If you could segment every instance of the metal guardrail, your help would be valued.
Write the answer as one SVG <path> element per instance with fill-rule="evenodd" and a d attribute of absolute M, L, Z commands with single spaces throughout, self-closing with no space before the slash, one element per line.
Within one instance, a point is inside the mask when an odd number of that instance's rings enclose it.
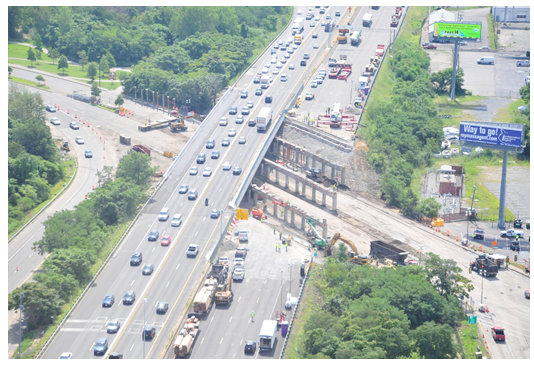
<path fill-rule="evenodd" d="M 15 233 L 8 239 L 8 243 L 11 241 L 30 224 L 51 204 L 58 198 L 62 195 L 62 194 L 71 184 L 77 173 L 78 167 L 77 160 L 75 157 L 75 170 L 70 180 L 69 181 L 61 191 L 40 210 L 24 225 Z"/>
<path fill-rule="evenodd" d="M 309 263 L 309 267 L 305 277 L 304 278 L 298 297 L 297 304 L 296 304 L 291 317 L 288 328 L 288 331 L 284 340 L 284 341 L 280 355 L 279 359 L 282 359 L 284 355 L 285 350 L 287 346 L 288 340 L 291 333 L 291 331 L 298 308 L 302 299 L 303 292 L 310 274 L 312 266 L 313 260 L 312 258 L 312 262 Z"/>

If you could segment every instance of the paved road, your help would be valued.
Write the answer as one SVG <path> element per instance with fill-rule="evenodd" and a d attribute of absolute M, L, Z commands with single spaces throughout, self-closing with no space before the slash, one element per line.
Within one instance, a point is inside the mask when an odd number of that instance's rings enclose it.
<path fill-rule="evenodd" d="M 47 358 L 56 358 L 64 351 L 73 352 L 75 358 L 94 358 L 92 348 L 97 338 L 105 336 L 106 323 L 113 318 L 123 319 L 123 325 L 118 335 L 107 335 L 110 342 L 110 351 L 121 351 L 125 358 L 143 358 L 143 350 L 140 331 L 143 323 L 143 308 L 141 299 L 147 297 L 146 323 L 157 328 L 157 337 L 146 345 L 146 358 L 156 358 L 167 339 L 170 331 L 191 292 L 194 283 L 201 273 L 210 254 L 218 240 L 219 230 L 218 222 L 209 218 L 211 209 L 225 209 L 242 177 L 220 169 L 225 160 L 246 169 L 252 163 L 251 158 L 266 136 L 247 125 L 247 117 L 242 125 L 235 124 L 235 117 L 229 116 L 229 126 L 218 126 L 219 118 L 228 115 L 229 108 L 235 105 L 240 112 L 249 100 L 255 104 L 249 117 L 254 119 L 260 107 L 265 106 L 264 97 L 255 96 L 254 91 L 259 86 L 251 81 L 271 55 L 267 54 L 250 69 L 227 98 L 217 105 L 212 116 L 203 123 L 203 128 L 195 137 L 190 147 L 176 163 L 176 167 L 163 187 L 156 195 L 106 269 L 72 315 L 66 325 L 43 356 Z M 273 96 L 272 108 L 276 117 L 286 108 L 300 86 L 299 81 L 310 72 L 309 67 L 298 66 L 304 52 L 311 52 L 311 63 L 318 55 L 312 52 L 311 37 L 303 42 L 280 72 L 288 75 L 288 82 L 281 82 L 278 75 L 274 75 L 274 80 L 267 93 Z M 145 257 L 143 261 L 155 264 L 156 270 L 152 276 L 142 276 L 140 269 L 128 266 L 128 259 L 135 250 L 141 250 Z M 171 214 L 182 213 L 185 219 L 180 228 L 170 228 L 170 222 L 157 222 L 157 215 L 162 207 L 171 207 Z M 151 243 L 146 240 L 147 234 L 151 229 L 158 229 L 162 235 L 171 234 L 173 241 L 170 247 L 160 247 L 159 242 Z M 188 201 L 184 196 L 177 193 L 177 189 L 182 182 L 200 191 L 197 201 Z M 196 165 L 195 158 L 201 151 L 208 154 L 208 162 L 199 165 L 200 173 L 196 176 L 188 175 L 189 167 Z M 216 149 L 221 151 L 221 157 L 217 160 L 210 159 L 205 144 L 210 137 L 216 140 Z M 201 245 L 201 252 L 197 258 L 187 260 L 184 253 L 186 246 L 193 242 Z M 129 290 L 137 291 L 137 300 L 133 306 L 119 305 L 121 297 Z M 161 299 L 173 305 L 167 315 L 155 315 L 154 307 Z M 114 294 L 118 302 L 111 308 L 101 308 L 101 302 L 106 294 Z M 221 147 L 222 138 L 227 137 L 229 128 L 237 129 L 237 137 L 231 137 L 231 146 Z M 213 168 L 213 177 L 202 177 L 202 169 L 207 166 Z M 238 97 L 242 90 L 247 90 L 250 96 L 245 99 Z M 247 143 L 241 146 L 236 140 L 240 137 L 246 137 Z M 288 63 L 296 63 L 296 70 L 288 70 Z M 204 207 L 204 198 L 209 198 L 210 207 Z M 289 34 L 285 34 L 283 40 L 290 38 Z M 231 215 L 225 214 L 225 220 Z"/>

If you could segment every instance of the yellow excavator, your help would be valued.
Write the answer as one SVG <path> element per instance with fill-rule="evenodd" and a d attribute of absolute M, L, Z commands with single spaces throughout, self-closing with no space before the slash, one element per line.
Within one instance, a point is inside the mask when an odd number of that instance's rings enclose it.
<path fill-rule="evenodd" d="M 353 263 L 363 265 L 372 264 L 373 260 L 371 256 L 360 255 L 354 243 L 350 240 L 346 238 L 339 233 L 336 233 L 332 238 L 330 242 L 327 246 L 326 251 L 327 255 L 331 256 L 332 252 L 331 250 L 334 244 L 339 240 L 340 240 L 346 244 L 351 248 L 348 252 L 349 261 Z"/>
<path fill-rule="evenodd" d="M 228 276 L 228 281 L 223 284 L 218 285 L 217 291 L 215 294 L 215 300 L 216 304 L 226 305 L 230 305 L 233 299 L 233 294 L 231 289 L 233 280 L 233 276 Z"/>

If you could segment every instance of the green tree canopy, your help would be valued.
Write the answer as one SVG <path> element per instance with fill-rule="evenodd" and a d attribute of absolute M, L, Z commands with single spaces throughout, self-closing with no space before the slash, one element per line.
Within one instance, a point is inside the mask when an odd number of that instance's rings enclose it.
<path fill-rule="evenodd" d="M 33 62 L 35 62 L 37 60 L 34 49 L 30 47 L 27 52 L 27 59 L 31 61 L 31 67 L 33 67 Z"/>
<path fill-rule="evenodd" d="M 48 288 L 41 284 L 34 282 L 26 282 L 9 294 L 8 301 L 8 310 L 20 310 L 20 293 L 24 294 L 22 301 L 24 308 L 24 314 L 30 326 L 35 327 L 51 323 L 51 317 L 57 316 L 61 311 L 61 307 L 64 302 L 60 297 L 56 290 Z"/>
<path fill-rule="evenodd" d="M 64 73 L 66 68 L 68 68 L 68 61 L 66 56 L 63 55 L 59 57 L 58 64 L 58 69 L 63 69 L 63 73 Z"/>
<path fill-rule="evenodd" d="M 145 186 L 149 183 L 150 177 L 154 175 L 157 169 L 150 166 L 151 157 L 146 154 L 132 151 L 129 154 L 122 158 L 117 168 L 116 177 L 119 178 L 129 179 L 137 185 L 141 186 Z"/>

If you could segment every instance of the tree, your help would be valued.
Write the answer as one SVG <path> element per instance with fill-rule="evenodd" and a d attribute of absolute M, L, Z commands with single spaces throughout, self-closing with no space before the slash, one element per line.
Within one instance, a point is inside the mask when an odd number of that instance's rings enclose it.
<path fill-rule="evenodd" d="M 121 94 L 119 94 L 116 99 L 114 103 L 114 104 L 119 106 L 120 108 L 125 103 L 124 99 Z"/>
<path fill-rule="evenodd" d="M 34 36 L 35 49 L 41 51 L 43 50 L 43 45 L 42 40 L 40 34 L 37 33 L 35 37 Z"/>
<path fill-rule="evenodd" d="M 443 206 L 432 197 L 429 197 L 421 202 L 416 209 L 416 211 L 420 213 L 429 218 L 437 217 L 438 215 L 439 209 Z"/>
<path fill-rule="evenodd" d="M 13 128 L 12 135 L 13 141 L 16 141 L 23 145 L 28 154 L 39 156 L 48 161 L 57 161 L 59 158 L 56 145 L 53 141 L 49 127 L 39 120 L 32 118 L 22 123 L 18 124 Z"/>
<path fill-rule="evenodd" d="M 455 358 L 457 348 L 453 342 L 452 336 L 453 328 L 446 324 L 437 324 L 432 321 L 426 322 L 412 332 L 415 343 L 421 356 L 428 359 L 448 359 Z"/>
<path fill-rule="evenodd" d="M 107 184 L 112 182 L 114 178 L 113 171 L 113 167 L 111 166 L 104 166 L 102 170 L 98 170 L 96 174 L 97 174 L 98 182 L 98 187 L 103 187 Z"/>
<path fill-rule="evenodd" d="M 348 260 L 347 250 L 347 246 L 343 243 L 340 243 L 338 247 L 338 250 L 336 254 L 337 259 L 341 262 L 344 262 Z"/>
<path fill-rule="evenodd" d="M 20 303 L 21 293 L 25 294 L 22 301 L 25 317 L 31 327 L 36 327 L 50 323 L 52 318 L 61 313 L 61 307 L 64 303 L 57 291 L 48 288 L 43 285 L 36 282 L 26 282 L 9 294 L 8 301 L 8 310 L 20 310 Z"/>
<path fill-rule="evenodd" d="M 36 77 L 36 81 L 37 79 L 40 83 L 45 81 L 44 77 L 41 75 L 37 75 Z"/>
<path fill-rule="evenodd" d="M 82 50 L 78 52 L 79 63 L 82 67 L 82 71 L 84 68 L 84 67 L 88 62 L 88 57 L 85 51 L 86 50 Z"/>
<path fill-rule="evenodd" d="M 44 262 L 43 267 L 46 271 L 51 271 L 63 274 L 70 274 L 77 280 L 80 285 L 84 283 L 90 276 L 90 270 L 96 259 L 95 255 L 90 251 L 83 248 L 76 247 L 72 247 L 67 249 L 60 249 L 53 252 L 50 255 Z"/>
<path fill-rule="evenodd" d="M 13 68 L 12 67 L 8 65 L 8 74 L 10 77 L 13 70 Z"/>
<path fill-rule="evenodd" d="M 136 184 L 140 186 L 144 186 L 148 184 L 151 176 L 155 175 L 156 168 L 151 167 L 149 163 L 151 160 L 150 156 L 142 153 L 131 151 L 130 153 L 122 158 L 119 163 L 116 172 L 116 177 L 119 178 L 131 179 Z"/>
<path fill-rule="evenodd" d="M 116 62 L 112 54 L 108 51 L 104 57 L 102 58 L 105 58 L 108 64 L 108 68 L 115 68 L 116 66 Z"/>
<path fill-rule="evenodd" d="M 103 73 L 109 73 L 109 64 L 107 58 L 103 57 L 100 62 L 99 65 L 99 81 L 102 74 Z"/>
<path fill-rule="evenodd" d="M 49 270 L 43 273 L 38 273 L 34 275 L 34 280 L 40 284 L 50 289 L 56 290 L 60 297 L 64 299 L 68 299 L 75 291 L 78 286 L 78 283 L 74 277 L 70 274 L 61 273 L 53 270 Z"/>
<path fill-rule="evenodd" d="M 38 50 L 40 49 L 35 49 L 34 51 L 36 59 L 39 60 L 41 60 L 42 55 L 42 51 Z"/>
<path fill-rule="evenodd" d="M 56 58 L 57 59 L 61 56 L 57 48 L 50 48 L 48 54 L 48 56 L 53 60 L 53 64 Z"/>
<path fill-rule="evenodd" d="M 429 259 L 426 261 L 425 266 L 426 279 L 434 285 L 441 295 L 452 295 L 459 298 L 462 295 L 469 297 L 469 292 L 475 289 L 470 280 L 460 274 L 463 270 L 459 267 L 458 267 L 456 262 L 452 260 L 442 259 L 437 255 L 433 253 L 428 253 Z"/>
<path fill-rule="evenodd" d="M 248 36 L 249 31 L 247 25 L 244 23 L 242 23 L 240 33 L 241 37 L 245 38 L 249 37 Z"/>
<path fill-rule="evenodd" d="M 63 73 L 64 73 L 66 68 L 68 68 L 68 61 L 66 56 L 63 55 L 59 57 L 58 64 L 58 69 L 63 69 Z"/>
<path fill-rule="evenodd" d="M 93 62 L 92 62 L 88 64 L 87 75 L 89 79 L 90 77 L 91 83 L 93 83 L 96 77 L 97 73 L 97 64 Z"/>
<path fill-rule="evenodd" d="M 91 88 L 91 95 L 95 96 L 96 97 L 100 96 L 101 92 L 101 90 L 96 82 L 93 82 Z"/>
<path fill-rule="evenodd" d="M 31 67 L 33 67 L 33 62 L 35 62 L 37 60 L 36 57 L 34 50 L 30 47 L 27 52 L 27 59 L 30 60 L 31 64 Z"/>

